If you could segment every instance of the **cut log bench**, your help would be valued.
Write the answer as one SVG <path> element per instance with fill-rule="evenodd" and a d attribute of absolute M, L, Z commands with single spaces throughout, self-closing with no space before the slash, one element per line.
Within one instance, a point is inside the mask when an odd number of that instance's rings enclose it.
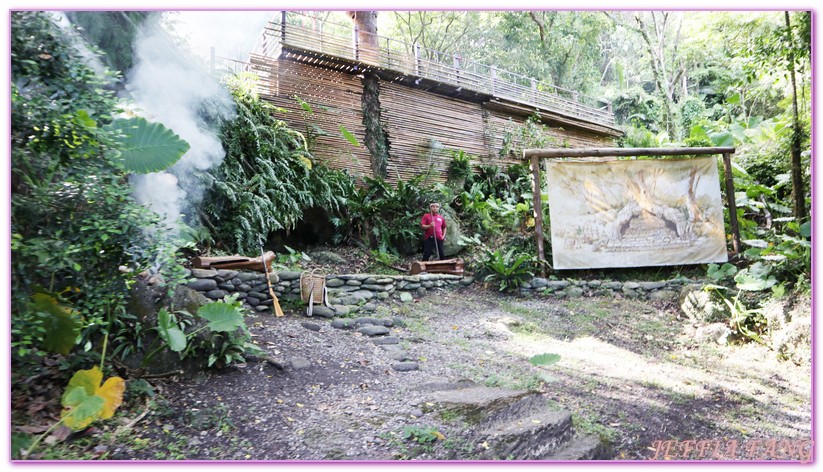
<path fill-rule="evenodd" d="M 463 275 L 464 271 L 463 259 L 456 258 L 458 259 L 452 259 L 433 261 L 414 261 L 411 265 L 410 274 L 415 275 L 423 272 L 434 273 L 440 273 L 456 275 Z"/>

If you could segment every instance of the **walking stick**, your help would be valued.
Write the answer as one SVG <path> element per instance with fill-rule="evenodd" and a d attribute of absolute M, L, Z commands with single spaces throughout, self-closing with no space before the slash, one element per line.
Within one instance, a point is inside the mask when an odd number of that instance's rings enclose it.
<path fill-rule="evenodd" d="M 442 260 L 440 250 L 438 245 L 438 241 L 435 222 L 436 222 L 434 214 L 430 209 L 430 213 L 432 217 L 433 232 L 434 236 L 433 235 L 435 246 L 436 256 L 438 261 Z"/>

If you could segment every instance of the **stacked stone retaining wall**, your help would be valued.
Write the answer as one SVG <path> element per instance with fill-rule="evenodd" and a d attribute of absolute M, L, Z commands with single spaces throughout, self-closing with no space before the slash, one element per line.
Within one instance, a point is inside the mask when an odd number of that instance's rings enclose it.
<path fill-rule="evenodd" d="M 415 297 L 425 296 L 430 289 L 448 289 L 474 284 L 474 277 L 445 274 L 424 274 L 414 275 L 380 275 L 358 274 L 325 276 L 329 307 L 318 305 L 314 307 L 314 314 L 329 317 L 345 315 L 356 309 L 375 301 L 393 298 L 409 302 Z M 521 293 L 562 298 L 571 298 L 587 296 L 617 296 L 665 301 L 677 299 L 683 287 L 699 282 L 688 278 L 679 278 L 663 281 L 648 282 L 585 280 L 551 280 L 538 277 L 532 279 L 519 289 Z M 190 275 L 195 279 L 186 285 L 213 300 L 219 300 L 228 295 L 236 294 L 246 307 L 261 312 L 270 311 L 273 303 L 269 293 L 265 274 L 249 271 L 192 269 Z M 299 300 L 301 272 L 283 271 L 269 274 L 274 294 L 281 300 Z"/>

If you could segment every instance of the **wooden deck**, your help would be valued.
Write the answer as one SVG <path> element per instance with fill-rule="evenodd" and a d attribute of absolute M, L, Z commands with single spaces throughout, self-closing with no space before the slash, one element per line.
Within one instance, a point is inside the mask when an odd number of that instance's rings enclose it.
<path fill-rule="evenodd" d="M 291 11 L 278 21 L 269 22 L 254 54 L 275 58 L 279 57 L 356 74 L 364 72 L 376 73 L 384 81 L 401 84 L 454 98 L 479 103 L 494 102 L 532 109 L 567 119 L 569 123 L 584 127 L 589 124 L 593 130 L 612 133 L 619 130 L 615 124 L 614 115 L 608 102 L 485 65 L 381 36 L 374 37 L 378 47 L 367 47 L 357 42 L 352 26 L 322 21 Z"/>

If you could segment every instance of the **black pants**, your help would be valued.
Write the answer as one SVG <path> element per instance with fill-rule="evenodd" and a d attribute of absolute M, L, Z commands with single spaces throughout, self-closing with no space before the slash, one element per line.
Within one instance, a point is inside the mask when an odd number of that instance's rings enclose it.
<path fill-rule="evenodd" d="M 433 236 L 424 240 L 424 246 L 423 261 L 428 261 L 431 256 L 435 250 L 435 237 Z M 438 260 L 445 259 L 443 244 L 445 242 L 441 240 L 437 240 L 437 248 Z"/>

